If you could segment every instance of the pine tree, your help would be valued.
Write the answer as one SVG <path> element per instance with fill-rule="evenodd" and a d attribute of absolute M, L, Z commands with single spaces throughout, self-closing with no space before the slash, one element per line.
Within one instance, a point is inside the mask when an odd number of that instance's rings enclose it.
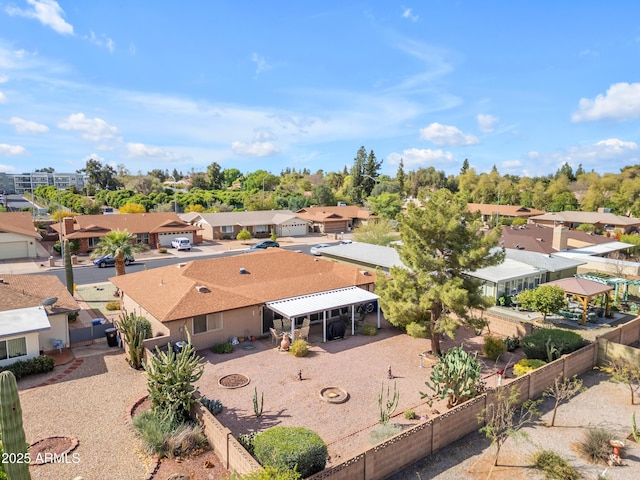
<path fill-rule="evenodd" d="M 405 176 L 404 168 L 403 159 L 401 158 L 397 172 L 396 177 L 399 186 L 400 192 L 399 192 L 401 196 L 404 196 L 406 174 Z"/>

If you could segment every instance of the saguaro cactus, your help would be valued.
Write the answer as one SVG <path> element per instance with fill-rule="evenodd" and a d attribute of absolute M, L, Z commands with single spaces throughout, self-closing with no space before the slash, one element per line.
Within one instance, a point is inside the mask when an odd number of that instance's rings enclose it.
<path fill-rule="evenodd" d="M 14 480 L 30 480 L 29 465 L 29 459 L 22 419 L 22 413 L 16 380 L 12 372 L 5 371 L 0 374 L 0 435 L 2 439 L 4 458 L 11 461 L 2 464 L 9 479 Z"/>

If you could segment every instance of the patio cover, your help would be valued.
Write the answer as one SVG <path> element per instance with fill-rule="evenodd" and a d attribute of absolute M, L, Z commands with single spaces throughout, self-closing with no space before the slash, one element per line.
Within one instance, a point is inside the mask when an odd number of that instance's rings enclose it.
<path fill-rule="evenodd" d="M 554 285 L 564 289 L 565 291 L 565 297 L 569 294 L 575 295 L 583 301 L 583 318 L 582 325 L 586 324 L 586 316 L 588 304 L 591 298 L 601 294 L 605 294 L 606 305 L 605 308 L 607 314 L 609 310 L 609 297 L 608 292 L 614 289 L 611 286 L 598 282 L 584 278 L 576 277 L 565 278 L 543 284 L 546 285 Z"/>
<path fill-rule="evenodd" d="M 372 302 L 380 298 L 379 296 L 356 286 L 344 288 L 305 295 L 272 301 L 265 303 L 266 307 L 286 318 L 294 318 L 309 315 L 315 313 L 324 312 L 323 319 L 323 341 L 326 341 L 326 311 L 344 307 L 351 306 L 352 328 L 352 335 L 355 335 L 355 305 Z M 377 317 L 377 325 L 380 329 L 380 310 L 378 306 Z M 294 322 L 291 322 L 292 329 L 291 334 L 293 339 L 295 326 Z"/>

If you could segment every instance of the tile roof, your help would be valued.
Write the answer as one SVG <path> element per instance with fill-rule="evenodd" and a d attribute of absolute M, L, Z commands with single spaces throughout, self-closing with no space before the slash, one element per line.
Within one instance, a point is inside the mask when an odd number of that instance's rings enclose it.
<path fill-rule="evenodd" d="M 27 212 L 0 212 L 0 233 L 15 233 L 29 236 L 37 239 L 41 239 L 40 234 L 36 231 L 31 214 Z"/>
<path fill-rule="evenodd" d="M 597 224 L 617 226 L 631 226 L 640 225 L 640 219 L 618 215 L 608 212 L 592 212 L 570 211 L 564 211 L 560 212 L 553 212 L 531 217 L 531 221 L 545 221 L 549 222 L 553 221 L 571 223 L 582 223 Z"/>
<path fill-rule="evenodd" d="M 186 221 L 193 222 L 200 218 L 205 222 L 214 227 L 233 225 L 243 226 L 276 225 L 297 217 L 295 213 L 290 210 L 264 210 L 262 211 L 227 212 L 207 213 L 200 213 L 194 216 L 180 216 Z"/>
<path fill-rule="evenodd" d="M 529 224 L 516 227 L 511 227 L 503 226 L 500 240 L 500 244 L 506 248 L 512 248 L 549 254 L 558 252 L 553 247 L 553 227 L 539 224 Z M 574 230 L 568 230 L 567 249 L 575 249 L 591 245 L 608 243 L 616 240 L 614 239 L 600 235 L 591 235 L 585 232 Z"/>
<path fill-rule="evenodd" d="M 468 203 L 467 207 L 469 212 L 473 213 L 475 212 L 479 212 L 483 215 L 496 215 L 497 212 L 500 216 L 520 217 L 524 217 L 524 218 L 536 215 L 540 215 L 545 213 L 545 211 L 521 206 L 488 204 L 472 203 Z"/>
<path fill-rule="evenodd" d="M 78 311 L 80 309 L 77 302 L 57 276 L 40 274 L 23 275 L 17 274 L 1 274 L 0 279 L 4 280 L 0 284 L 0 311 L 40 306 L 45 298 L 55 297 L 59 298 L 53 306 L 47 306 L 46 309 L 49 314 Z"/>
<path fill-rule="evenodd" d="M 191 261 L 183 264 L 168 266 L 111 278 L 112 283 L 156 318 L 164 322 L 204 314 L 219 312 L 259 304 L 270 301 L 352 286 L 364 285 L 375 282 L 375 275 L 368 272 L 366 276 L 358 268 L 313 257 L 284 249 L 269 249 L 264 251 L 235 255 L 227 257 Z M 198 292 L 197 286 L 206 287 L 204 292 Z M 241 269 L 245 269 L 246 273 L 241 273 Z"/>
<path fill-rule="evenodd" d="M 349 206 L 330 206 L 306 207 L 296 211 L 296 215 L 305 219 L 319 222 L 342 221 L 346 219 L 356 219 L 356 218 L 365 220 L 373 217 L 367 209 L 353 205 Z"/>

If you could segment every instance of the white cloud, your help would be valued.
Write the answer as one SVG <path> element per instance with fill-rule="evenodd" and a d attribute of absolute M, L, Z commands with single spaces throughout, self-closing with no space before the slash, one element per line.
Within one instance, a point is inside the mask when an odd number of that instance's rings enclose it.
<path fill-rule="evenodd" d="M 14 126 L 17 133 L 22 134 L 34 134 L 45 133 L 49 131 L 49 129 L 46 125 L 37 123 L 37 122 L 25 120 L 21 118 L 17 117 L 10 118 L 8 123 Z"/>
<path fill-rule="evenodd" d="M 71 114 L 66 120 L 59 123 L 58 127 L 64 130 L 77 131 L 82 132 L 82 138 L 89 141 L 98 142 L 114 138 L 118 131 L 117 127 L 110 125 L 102 119 L 98 118 L 90 119 L 85 117 L 83 113 Z"/>
<path fill-rule="evenodd" d="M 94 31 L 90 31 L 90 36 L 84 36 L 83 38 L 93 44 L 99 47 L 104 47 L 108 49 L 112 54 L 115 49 L 115 42 L 110 38 L 103 34 L 99 37 L 95 35 Z"/>
<path fill-rule="evenodd" d="M 16 168 L 12 166 L 0 163 L 0 171 L 9 173 L 17 170 L 16 169 Z"/>
<path fill-rule="evenodd" d="M 267 63 L 266 59 L 262 56 L 256 53 L 253 53 L 251 59 L 256 65 L 256 74 L 260 74 L 268 71 L 272 69 L 273 67 Z"/>
<path fill-rule="evenodd" d="M 503 161 L 501 164 L 501 168 L 508 169 L 520 168 L 524 164 L 519 160 L 506 160 L 508 161 Z"/>
<path fill-rule="evenodd" d="M 247 143 L 238 141 L 234 141 L 231 146 L 233 151 L 237 154 L 242 156 L 263 157 L 271 156 L 279 153 L 280 149 L 274 144 L 270 142 L 259 142 Z"/>
<path fill-rule="evenodd" d="M 0 75 L 0 84 L 4 83 L 8 81 L 8 76 L 4 75 Z"/>
<path fill-rule="evenodd" d="M 410 148 L 412 149 L 405 149 L 401 154 L 393 152 L 387 158 L 391 164 L 399 164 L 401 158 L 405 167 L 417 167 L 425 165 L 440 164 L 446 164 L 455 162 L 456 160 L 452 153 L 438 149 L 438 150 Z"/>
<path fill-rule="evenodd" d="M 418 14 L 413 14 L 413 12 L 411 8 L 404 8 L 402 15 L 402 19 L 403 18 L 407 19 L 413 22 L 416 22 L 419 18 Z"/>
<path fill-rule="evenodd" d="M 605 95 L 597 95 L 595 99 L 582 98 L 579 103 L 579 107 L 577 112 L 572 115 L 572 122 L 580 122 L 606 119 L 621 120 L 628 120 L 640 118 L 640 83 L 618 83 L 610 86 Z"/>
<path fill-rule="evenodd" d="M 5 156 L 14 156 L 21 155 L 26 153 L 26 149 L 23 147 L 18 145 L 0 144 L 0 155 Z"/>
<path fill-rule="evenodd" d="M 73 35 L 73 26 L 63 19 L 64 12 L 55 0 L 27 0 L 28 4 L 34 8 L 30 9 L 21 9 L 11 5 L 6 8 L 7 13 L 12 16 L 16 15 L 39 20 L 43 25 L 48 26 L 60 34 L 69 35 Z"/>
<path fill-rule="evenodd" d="M 486 114 L 478 114 L 477 118 L 478 124 L 478 130 L 485 133 L 490 133 L 494 131 L 495 126 L 498 121 L 498 118 L 492 115 Z"/>
<path fill-rule="evenodd" d="M 479 141 L 474 135 L 465 135 L 457 128 L 453 126 L 444 125 L 437 123 L 433 123 L 426 127 L 421 129 L 420 130 L 420 137 L 429 141 L 439 146 L 452 146 L 473 145 L 479 143 Z"/>
<path fill-rule="evenodd" d="M 7 98 L 5 94 L 4 93 L 0 91 L 0 104 L 3 104 L 7 102 Z"/>
<path fill-rule="evenodd" d="M 128 152 L 130 156 L 151 158 L 159 160 L 176 160 L 180 158 L 179 155 L 169 152 L 159 147 L 151 146 L 140 143 L 127 143 L 126 147 Z"/>

